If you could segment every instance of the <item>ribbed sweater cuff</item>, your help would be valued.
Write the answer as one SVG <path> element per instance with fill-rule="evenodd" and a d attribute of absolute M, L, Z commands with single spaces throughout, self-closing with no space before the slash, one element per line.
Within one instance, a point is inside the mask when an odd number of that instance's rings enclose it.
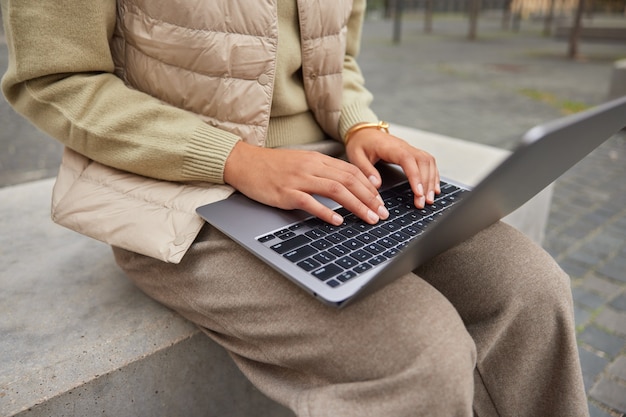
<path fill-rule="evenodd" d="M 364 123 L 362 122 L 371 123 L 369 122 L 375 123 L 379 121 L 378 117 L 376 115 L 368 106 L 360 104 L 356 104 L 342 108 L 342 113 L 339 122 L 339 131 L 342 141 L 345 136 L 347 131 L 353 126 L 359 123 Z"/>
<path fill-rule="evenodd" d="M 223 173 L 226 160 L 235 145 L 241 138 L 235 135 L 220 129 L 215 128 L 205 125 L 196 128 L 188 145 L 186 155 L 183 164 L 183 174 L 188 180 L 195 181 L 206 181 L 214 183 L 223 183 Z"/>

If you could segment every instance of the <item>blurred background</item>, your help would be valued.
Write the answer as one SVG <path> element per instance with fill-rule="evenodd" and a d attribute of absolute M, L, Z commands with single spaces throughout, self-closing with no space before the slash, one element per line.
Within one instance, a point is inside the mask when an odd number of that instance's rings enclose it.
<path fill-rule="evenodd" d="M 523 133 L 537 124 L 586 109 L 626 93 L 626 0 L 368 0 L 368 11 L 359 61 L 365 76 L 367 86 L 375 95 L 373 107 L 382 120 L 505 149 L 512 149 Z M 591 415 L 595 417 L 622 416 L 626 415 L 626 134 L 618 133 L 557 181 L 544 246 L 571 276 L 580 352 Z M 61 155 L 62 146 L 20 118 L 0 96 L 0 188 L 55 176 Z M 0 74 L 6 70 L 8 56 L 4 32 L 0 29 Z"/>

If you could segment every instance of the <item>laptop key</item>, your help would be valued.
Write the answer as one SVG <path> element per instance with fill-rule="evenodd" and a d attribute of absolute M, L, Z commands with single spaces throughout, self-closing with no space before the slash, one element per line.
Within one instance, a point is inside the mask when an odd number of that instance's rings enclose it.
<path fill-rule="evenodd" d="M 333 277 L 343 272 L 343 268 L 340 267 L 334 264 L 329 264 L 311 272 L 311 275 L 323 281 Z"/>
<path fill-rule="evenodd" d="M 324 251 L 313 256 L 313 260 L 314 259 L 322 264 L 325 264 L 334 261 L 337 257 L 329 252 L 325 251 Z"/>
<path fill-rule="evenodd" d="M 371 257 L 373 255 L 368 252 L 364 250 L 358 250 L 354 252 L 350 255 L 350 256 L 354 258 L 358 261 L 362 261 L 361 262 L 365 261 Z"/>
<path fill-rule="evenodd" d="M 440 183 L 441 193 L 442 194 L 449 194 L 455 192 L 459 190 L 459 187 L 455 186 L 451 184 L 441 185 Z"/>
<path fill-rule="evenodd" d="M 357 230 L 354 229 L 350 227 L 347 227 L 339 231 L 340 234 L 349 238 L 349 237 L 353 237 L 357 235 L 358 234 Z"/>
<path fill-rule="evenodd" d="M 381 238 L 388 235 L 388 232 L 384 229 L 380 227 L 376 227 L 370 231 L 370 233 L 379 238 Z"/>
<path fill-rule="evenodd" d="M 337 276 L 336 279 L 342 282 L 345 282 L 353 278 L 358 274 L 352 271 L 345 271 Z"/>
<path fill-rule="evenodd" d="M 261 243 L 265 243 L 276 238 L 275 235 L 271 234 L 260 237 L 260 238 L 256 239 Z"/>
<path fill-rule="evenodd" d="M 399 252 L 399 250 L 395 248 L 393 248 L 382 254 L 388 258 L 392 258 L 398 254 Z"/>
<path fill-rule="evenodd" d="M 387 222 L 389 223 L 383 223 L 381 227 L 389 232 L 393 232 L 400 229 L 401 226 L 398 225 L 392 222 Z"/>
<path fill-rule="evenodd" d="M 311 246 L 315 247 L 316 249 L 321 250 L 331 247 L 333 245 L 328 240 L 324 239 L 320 239 L 311 243 Z"/>
<path fill-rule="evenodd" d="M 311 239 L 304 235 L 300 235 L 276 244 L 269 247 L 281 255 L 287 252 L 310 242 Z"/>
<path fill-rule="evenodd" d="M 306 232 L 305 231 L 305 235 L 313 239 L 316 239 L 321 237 L 327 234 L 326 232 L 318 228 L 310 230 Z"/>
<path fill-rule="evenodd" d="M 313 246 L 307 245 L 303 246 L 288 252 L 282 255 L 287 259 L 294 263 L 303 259 L 311 256 L 318 252 Z"/>
<path fill-rule="evenodd" d="M 373 242 L 377 239 L 374 235 L 367 233 L 362 233 L 356 237 L 358 240 L 366 244 L 372 242 Z"/>
<path fill-rule="evenodd" d="M 349 253 L 349 250 L 341 246 L 334 246 L 328 250 L 328 252 L 335 256 L 340 257 L 338 256 L 343 256 Z"/>
<path fill-rule="evenodd" d="M 346 256 L 336 261 L 336 264 L 340 266 L 345 269 L 350 269 L 357 265 L 357 260 L 356 260 L 350 256 Z"/>
<path fill-rule="evenodd" d="M 385 247 L 375 243 L 368 245 L 364 247 L 365 250 L 369 252 L 373 255 L 377 255 L 387 250 Z"/>
<path fill-rule="evenodd" d="M 288 231 L 277 235 L 280 239 L 285 240 L 293 237 L 297 235 L 292 231 Z"/>
<path fill-rule="evenodd" d="M 367 263 L 363 263 L 358 265 L 352 270 L 358 274 L 362 273 L 372 268 L 372 265 L 371 265 Z"/>
<path fill-rule="evenodd" d="M 411 236 L 407 234 L 402 232 L 403 231 L 399 231 L 394 233 L 389 237 L 391 237 L 399 242 L 403 242 L 409 239 L 410 237 Z"/>
<path fill-rule="evenodd" d="M 411 225 L 412 226 L 408 226 L 403 229 L 402 228 L 402 232 L 409 234 L 411 236 L 417 236 L 423 232 L 423 231 L 418 228 Z"/>
<path fill-rule="evenodd" d="M 326 237 L 328 240 L 335 244 L 338 243 L 345 241 L 348 238 L 343 235 L 339 233 L 334 233 Z"/>
<path fill-rule="evenodd" d="M 383 238 L 379 240 L 378 239 L 377 243 L 387 248 L 388 249 L 394 247 L 398 242 L 395 241 L 395 240 L 388 238 Z"/>
<path fill-rule="evenodd" d="M 349 250 L 355 250 L 360 248 L 365 245 L 364 244 L 364 243 L 356 239 L 351 239 L 341 244 Z"/>
<path fill-rule="evenodd" d="M 368 262 L 372 265 L 377 265 L 387 260 L 388 259 L 384 256 L 380 255 L 376 256 L 372 257 L 374 258 L 370 258 Z"/>
<path fill-rule="evenodd" d="M 312 259 L 306 259 L 302 261 L 295 264 L 306 271 L 310 271 L 321 266 L 322 265 L 318 262 Z"/>

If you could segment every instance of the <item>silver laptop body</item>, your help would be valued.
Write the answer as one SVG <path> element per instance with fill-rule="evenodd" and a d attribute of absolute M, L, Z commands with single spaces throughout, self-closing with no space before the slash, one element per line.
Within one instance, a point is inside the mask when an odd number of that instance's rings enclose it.
<path fill-rule="evenodd" d="M 399 244 L 397 248 L 387 248 L 388 239 L 366 248 L 383 247 L 385 251 L 377 255 L 361 248 L 358 256 L 344 259 L 338 252 L 348 243 L 331 241 L 331 235 L 343 237 L 348 232 L 321 225 L 307 213 L 298 210 L 288 211 L 266 206 L 237 193 L 225 200 L 199 207 L 196 212 L 208 222 L 319 300 L 334 307 L 343 307 L 358 297 L 365 295 L 420 266 L 424 262 L 463 241 L 506 216 L 542 190 L 611 136 L 626 126 L 626 96 L 588 110 L 534 127 L 523 136 L 516 150 L 468 193 L 468 188 L 450 179 L 441 179 L 454 191 L 449 198 L 427 216 L 430 220 L 410 228 L 410 239 Z M 381 193 L 407 180 L 397 166 L 384 164 L 380 166 L 384 181 Z M 321 248 L 314 247 L 303 235 L 311 236 L 322 233 L 328 238 Z M 335 258 L 326 265 L 315 260 L 331 256 L 329 245 L 336 245 Z M 316 197 L 330 208 L 342 210 L 333 200 Z M 391 228 L 394 216 L 381 222 L 376 226 Z M 359 228 L 363 222 L 353 222 L 345 227 Z"/>

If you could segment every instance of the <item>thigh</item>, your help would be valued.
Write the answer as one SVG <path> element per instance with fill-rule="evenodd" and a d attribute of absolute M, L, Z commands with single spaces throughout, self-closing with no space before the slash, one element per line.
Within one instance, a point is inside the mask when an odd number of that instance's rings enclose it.
<path fill-rule="evenodd" d="M 566 305 L 571 297 L 568 277 L 548 253 L 517 230 L 500 221 L 452 249 L 440 255 L 416 270 L 419 275 L 443 294 L 455 307 L 468 326 L 499 314 L 514 305 L 530 307 L 534 304 L 542 304 L 558 300 Z"/>
<path fill-rule="evenodd" d="M 433 411 L 442 404 L 471 410 L 475 346 L 456 310 L 440 292 L 414 274 L 409 274 L 376 292 L 340 310 L 324 305 L 248 253 L 228 238 L 207 226 L 179 265 L 168 264 L 118 249 L 114 250 L 118 263 L 144 292 L 201 326 L 212 338 L 227 349 L 245 374 L 267 395 L 296 410 L 328 408 L 346 410 L 343 415 L 369 415 L 376 412 L 386 414 L 395 407 L 392 415 L 419 415 L 416 406 Z M 353 414 L 368 408 L 368 414 Z"/>
<path fill-rule="evenodd" d="M 587 414 L 575 334 L 573 308 L 569 278 L 546 252 L 515 229 L 503 223 L 497 223 L 465 242 L 435 258 L 416 271 L 448 298 L 460 314 L 477 347 L 476 392 L 474 407 L 479 415 L 521 416 L 556 415 L 578 416 Z"/>
<path fill-rule="evenodd" d="M 324 305 L 264 264 L 221 233 L 207 227 L 179 265 L 167 264 L 115 248 L 117 262 L 131 279 L 147 294 L 210 331 L 215 338 L 232 352 L 257 361 L 299 368 L 308 365 L 316 376 L 328 382 L 354 378 L 376 378 L 378 374 L 401 369 L 406 362 L 414 360 L 415 352 L 424 351 L 452 334 L 465 332 L 462 322 L 452 305 L 433 287 L 415 275 L 408 274 L 377 292 L 339 310 Z M 379 358 L 378 362 L 365 363 L 361 358 Z"/>

